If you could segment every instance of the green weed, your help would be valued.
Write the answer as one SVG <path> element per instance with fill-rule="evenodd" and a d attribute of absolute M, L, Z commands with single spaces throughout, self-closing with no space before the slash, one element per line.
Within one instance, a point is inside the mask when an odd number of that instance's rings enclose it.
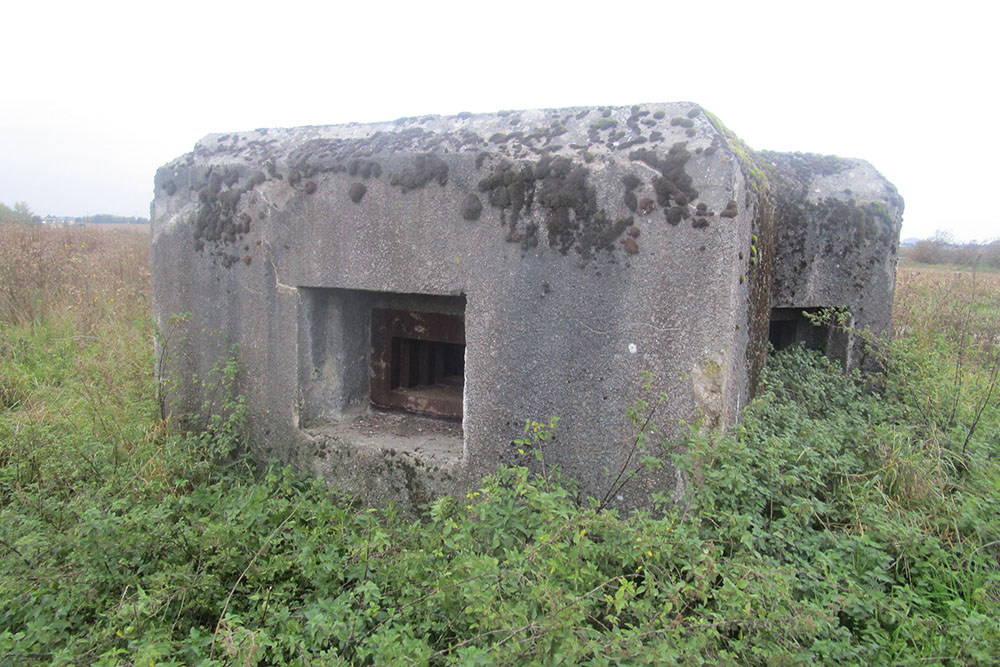
<path fill-rule="evenodd" d="M 161 418 L 144 286 L 112 307 L 84 308 L 98 285 L 6 302 L 0 343 L 0 664 L 574 664 L 991 663 L 1000 651 L 1000 471 L 998 467 L 1000 412 L 995 387 L 995 343 L 977 337 L 989 312 L 975 307 L 950 318 L 924 316 L 927 308 L 949 309 L 933 289 L 903 274 L 893 343 L 885 349 L 886 376 L 880 393 L 868 393 L 859 377 L 808 351 L 794 349 L 774 356 L 740 426 L 723 433 L 692 427 L 681 442 L 660 442 L 650 425 L 659 398 L 638 399 L 630 415 L 639 432 L 633 464 L 666 450 L 687 473 L 687 502 L 624 517 L 593 503 L 578 504 L 574 487 L 549 466 L 502 468 L 464 496 L 437 498 L 417 521 L 390 508 L 367 509 L 286 468 L 254 464 L 241 441 L 243 405 L 228 389 L 239 355 L 221 361 L 203 424 L 188 432 Z M 542 463 L 554 422 L 529 423 L 519 446 Z M 989 303 L 999 295 L 955 287 L 952 302 Z M 101 289 L 132 289 L 101 274 Z"/>

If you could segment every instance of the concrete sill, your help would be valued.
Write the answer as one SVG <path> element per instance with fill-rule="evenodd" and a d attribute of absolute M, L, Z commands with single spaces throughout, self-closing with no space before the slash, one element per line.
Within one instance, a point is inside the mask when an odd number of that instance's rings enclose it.
<path fill-rule="evenodd" d="M 463 430 L 460 423 L 410 414 L 374 411 L 336 423 L 313 425 L 304 431 L 311 436 L 329 438 L 365 450 L 374 452 L 391 450 L 411 455 L 431 467 L 444 468 L 451 467 L 461 462 L 463 457 Z"/>

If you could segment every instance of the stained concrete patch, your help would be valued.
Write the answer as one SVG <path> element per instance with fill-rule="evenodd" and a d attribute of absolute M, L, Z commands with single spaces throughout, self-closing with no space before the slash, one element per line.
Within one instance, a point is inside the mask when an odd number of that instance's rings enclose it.
<path fill-rule="evenodd" d="M 691 371 L 691 378 L 696 404 L 703 417 L 706 425 L 714 428 L 722 422 L 725 406 L 724 380 L 726 376 L 724 370 L 726 363 L 725 355 L 721 352 L 716 352 L 695 364 Z"/>

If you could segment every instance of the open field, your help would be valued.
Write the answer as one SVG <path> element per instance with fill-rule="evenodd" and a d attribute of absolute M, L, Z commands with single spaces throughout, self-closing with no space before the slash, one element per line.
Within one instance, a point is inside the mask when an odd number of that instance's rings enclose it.
<path fill-rule="evenodd" d="M 913 324 L 910 320 L 921 312 L 930 317 L 937 318 L 964 310 L 967 305 L 974 304 L 975 310 L 985 315 L 995 314 L 1000 306 L 1000 273 L 966 270 L 948 267 L 909 265 L 899 267 L 897 278 L 897 289 L 895 307 L 896 321 L 901 324 Z M 950 319 L 943 328 L 957 329 L 957 322 Z"/>
<path fill-rule="evenodd" d="M 105 223 L 86 223 L 83 225 L 85 229 L 101 231 L 121 231 L 142 234 L 149 236 L 150 228 L 148 224 Z"/>
<path fill-rule="evenodd" d="M 668 457 L 687 470 L 691 497 L 680 507 L 667 503 L 648 514 L 620 517 L 577 499 L 571 481 L 514 467 L 502 470 L 464 497 L 439 499 L 416 521 L 391 509 L 368 509 L 286 469 L 253 462 L 240 435 L 241 401 L 221 387 L 226 413 L 204 416 L 209 429 L 189 434 L 159 415 L 154 381 L 147 236 L 130 231 L 38 229 L 0 226 L 0 665 L 445 664 L 808 664 L 992 664 L 1000 653 L 1000 275 L 906 268 L 900 270 L 892 341 L 870 341 L 887 369 L 876 392 L 811 352 L 795 350 L 775 356 L 741 426 L 724 435 L 695 428 L 679 442 L 650 442 L 649 465 Z M 544 458 L 547 424 L 526 431 L 524 446 Z M 637 389 L 638 407 L 656 400 Z"/>
<path fill-rule="evenodd" d="M 149 310 L 149 247 L 148 228 L 143 235 L 128 231 L 79 228 L 0 227 L 0 320 L 7 326 L 42 322 L 51 317 L 72 319 L 72 325 L 91 329 L 114 315 L 134 317 L 143 317 Z"/>

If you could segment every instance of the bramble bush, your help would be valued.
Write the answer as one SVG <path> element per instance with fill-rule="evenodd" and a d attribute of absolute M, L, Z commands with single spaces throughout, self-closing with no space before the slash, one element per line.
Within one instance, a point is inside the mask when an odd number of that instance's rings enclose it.
<path fill-rule="evenodd" d="M 553 468 L 503 467 L 464 497 L 437 498 L 416 520 L 390 508 L 370 509 L 286 468 L 252 464 L 242 444 L 240 397 L 225 395 L 211 429 L 186 433 L 158 416 L 149 320 L 122 306 L 73 317 L 40 315 L 3 326 L 0 341 L 0 664 L 554 664 L 871 662 L 990 663 L 1000 651 L 1000 476 L 997 461 L 1000 420 L 990 346 L 971 335 L 992 312 L 973 297 L 964 335 L 917 316 L 923 291 L 901 289 L 902 311 L 915 313 L 885 354 L 886 377 L 880 393 L 867 393 L 861 379 L 809 350 L 793 349 L 773 356 L 741 424 L 723 435 L 692 427 L 667 449 L 689 479 L 687 499 L 627 516 L 576 501 L 576 489 Z M 530 422 L 520 446 L 542 459 L 556 421 Z"/>

